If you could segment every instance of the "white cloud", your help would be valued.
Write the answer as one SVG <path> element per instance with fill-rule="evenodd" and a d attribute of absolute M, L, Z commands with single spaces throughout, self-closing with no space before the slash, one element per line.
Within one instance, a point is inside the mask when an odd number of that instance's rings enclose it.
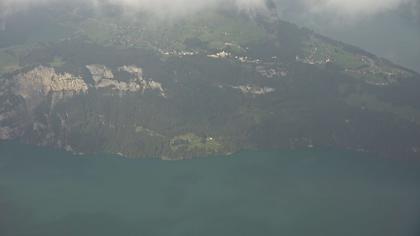
<path fill-rule="evenodd" d="M 370 15 L 394 9 L 405 3 L 416 1 L 414 0 L 304 0 L 307 7 L 310 11 L 315 12 L 334 12 L 338 14 L 344 14 L 344 16 L 357 16 Z"/>
<path fill-rule="evenodd" d="M 314 14 L 329 14 L 338 16 L 351 18 L 360 16 L 376 14 L 385 11 L 397 8 L 404 3 L 413 3 L 418 0 L 272 0 L 278 4 L 280 8 L 292 5 L 304 7 L 300 9 L 303 14 L 307 13 Z M 120 5 L 128 9 L 139 9 L 177 14 L 189 12 L 216 6 L 235 4 L 239 9 L 248 11 L 261 8 L 265 5 L 266 0 L 85 0 L 99 5 L 101 1 Z M 24 9 L 36 5 L 59 1 L 68 2 L 72 0 L 0 0 L 0 12 L 6 13 Z"/>
<path fill-rule="evenodd" d="M 249 11 L 263 8 L 265 5 L 265 0 L 86 0 L 80 2 L 93 4 L 98 6 L 103 3 L 119 5 L 129 11 L 134 10 L 140 10 L 151 11 L 159 13 L 179 15 L 204 9 L 219 6 L 226 6 L 228 5 L 235 6 L 240 10 Z M 60 2 L 72 3 L 72 0 L 0 0 L 0 14 L 6 15 L 15 12 L 44 4 Z"/>

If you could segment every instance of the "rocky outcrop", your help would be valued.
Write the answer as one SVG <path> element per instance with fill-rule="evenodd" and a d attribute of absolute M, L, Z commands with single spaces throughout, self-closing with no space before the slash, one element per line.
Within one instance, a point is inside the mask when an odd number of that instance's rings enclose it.
<path fill-rule="evenodd" d="M 53 68 L 40 66 L 25 72 L 20 73 L 10 78 L 0 81 L 0 139 L 13 139 L 22 136 L 26 128 L 30 125 L 33 120 L 33 111 L 39 107 L 43 102 L 48 102 L 51 108 L 59 101 L 88 91 L 88 86 L 82 78 L 68 73 L 59 74 Z"/>
<path fill-rule="evenodd" d="M 101 88 L 110 88 L 110 89 L 122 92 L 141 92 L 143 93 L 147 90 L 157 91 L 161 96 L 166 97 L 162 84 L 152 80 L 143 78 L 143 69 L 135 66 L 129 66 L 125 65 L 118 68 L 118 72 L 127 72 L 131 76 L 130 80 L 126 82 L 117 80 L 114 75 L 110 69 L 103 65 L 87 65 L 86 67 L 90 72 L 95 83 L 94 87 L 98 89 Z"/>
<path fill-rule="evenodd" d="M 76 94 L 82 93 L 87 91 L 88 87 L 84 80 L 80 77 L 75 76 L 68 73 L 59 74 L 55 72 L 54 68 L 40 66 L 28 72 L 19 74 L 15 78 L 17 84 L 15 92 L 16 95 L 19 95 L 26 99 L 36 96 L 40 95 L 45 96 L 52 92 L 68 92 Z"/>
<path fill-rule="evenodd" d="M 135 66 L 129 66 L 125 65 L 118 68 L 119 71 L 124 71 L 130 74 L 136 78 L 136 79 L 141 80 L 143 79 L 143 69 Z"/>
<path fill-rule="evenodd" d="M 110 80 L 114 79 L 114 75 L 113 75 L 112 71 L 105 66 L 104 65 L 100 65 L 94 64 L 96 65 L 87 65 L 86 67 L 90 72 L 92 76 L 92 78 L 95 82 L 97 84 L 101 82 L 101 80 L 109 79 Z"/>
<path fill-rule="evenodd" d="M 54 102 L 61 98 L 74 96 L 88 91 L 88 86 L 82 78 L 68 73 L 57 73 L 54 68 L 49 67 L 39 66 L 25 73 L 20 73 L 13 77 L 13 82 L 14 84 L 11 89 L 14 95 L 22 97 L 26 102 L 27 108 L 32 109 L 38 105 L 50 94 L 53 98 Z"/>

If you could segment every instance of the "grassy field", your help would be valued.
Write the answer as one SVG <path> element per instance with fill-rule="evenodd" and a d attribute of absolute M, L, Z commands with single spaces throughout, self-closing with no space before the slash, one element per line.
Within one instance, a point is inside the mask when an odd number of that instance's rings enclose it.
<path fill-rule="evenodd" d="M 333 63 L 343 68 L 348 69 L 356 69 L 367 65 L 362 59 L 359 55 L 349 52 L 338 46 L 315 39 L 310 39 L 306 44 L 306 48 L 304 48 L 304 53 L 306 57 L 311 57 L 315 61 L 324 61 L 324 62 L 328 59 Z"/>
<path fill-rule="evenodd" d="M 52 61 L 48 64 L 52 67 L 62 67 L 65 63 L 64 59 L 61 57 L 55 56 L 57 57 L 54 57 L 53 61 Z"/>
<path fill-rule="evenodd" d="M 251 20 L 233 17 L 228 17 L 218 13 L 203 13 L 181 19 L 173 20 L 140 18 L 133 20 L 105 18 L 85 21 L 81 26 L 81 32 L 94 42 L 102 44 L 112 44 L 124 47 L 136 47 L 141 48 L 147 46 L 153 45 L 153 47 L 168 50 L 186 50 L 185 42 L 187 39 L 196 38 L 207 44 L 208 48 L 215 49 L 224 48 L 228 42 L 236 51 L 241 49 L 240 45 L 243 45 L 261 40 L 266 35 L 264 29 Z M 244 20 L 249 21 L 244 24 Z"/>
<path fill-rule="evenodd" d="M 14 71 L 15 70 L 19 69 L 19 60 L 17 56 L 9 52 L 1 51 L 0 52 L 0 74 L 2 74 Z"/>
<path fill-rule="evenodd" d="M 173 138 L 170 143 L 170 146 L 173 152 L 183 148 L 188 150 L 189 151 L 204 151 L 207 153 L 216 153 L 222 149 L 222 144 L 218 142 L 215 138 L 209 137 L 205 138 L 201 137 L 198 136 L 193 133 L 185 133 L 187 134 L 180 135 Z"/>

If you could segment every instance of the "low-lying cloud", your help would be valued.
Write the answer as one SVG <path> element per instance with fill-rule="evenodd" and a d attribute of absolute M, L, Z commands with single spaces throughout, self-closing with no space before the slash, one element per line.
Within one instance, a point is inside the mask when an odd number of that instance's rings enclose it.
<path fill-rule="evenodd" d="M 160 13 L 176 15 L 182 15 L 186 13 L 198 11 L 203 9 L 229 5 L 230 6 L 236 6 L 238 10 L 249 11 L 264 8 L 266 0 L 84 0 L 86 1 L 79 1 L 84 4 L 88 4 L 99 7 L 104 4 L 111 4 L 119 6 L 128 11 L 134 11 L 138 10 L 145 11 L 151 11 L 156 13 Z M 71 0 L 0 0 L 0 14 L 7 15 L 19 11 L 28 9 L 32 7 L 41 6 L 46 4 L 65 3 L 71 3 Z"/>
<path fill-rule="evenodd" d="M 276 3 L 279 9 L 284 11 L 295 10 L 300 14 L 315 14 L 323 15 L 327 14 L 331 16 L 352 19 L 365 16 L 368 16 L 395 9 L 403 5 L 411 4 L 413 5 L 418 4 L 418 0 L 87 0 L 83 2 L 88 2 L 95 5 L 99 5 L 105 3 L 109 3 L 118 5 L 126 9 L 133 10 L 145 10 L 170 14 L 181 15 L 186 13 L 213 7 L 228 5 L 235 5 L 239 10 L 248 11 L 264 8 L 267 1 L 272 1 Z M 69 2 L 72 0 L 0 0 L 0 13 L 5 15 L 35 6 L 57 2 Z"/>
<path fill-rule="evenodd" d="M 398 7 L 404 4 L 409 2 L 413 2 L 413 0 L 306 0 L 305 3 L 310 11 L 326 11 L 335 12 L 339 14 L 352 15 L 368 15 L 390 10 Z"/>

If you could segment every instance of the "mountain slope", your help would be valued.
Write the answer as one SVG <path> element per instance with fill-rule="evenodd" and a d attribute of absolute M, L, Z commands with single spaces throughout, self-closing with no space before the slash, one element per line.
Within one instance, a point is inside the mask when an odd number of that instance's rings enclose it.
<path fill-rule="evenodd" d="M 78 153 L 106 152 L 132 157 L 154 157 L 179 159 L 216 154 L 226 154 L 245 149 L 284 148 L 342 148 L 401 157 L 420 156 L 420 96 L 416 89 L 420 84 L 419 75 L 354 47 L 330 39 L 280 20 L 275 15 L 264 12 L 248 15 L 228 8 L 198 13 L 175 19 L 156 18 L 148 13 L 127 17 L 115 6 L 108 6 L 102 13 L 74 8 L 37 9 L 30 14 L 12 19 L 0 38 L 0 93 L 0 138 L 20 140 L 29 143 L 66 149 Z M 20 32 L 15 30 L 28 23 L 44 26 L 36 30 Z M 11 43 L 15 37 L 20 39 L 19 44 Z"/>

